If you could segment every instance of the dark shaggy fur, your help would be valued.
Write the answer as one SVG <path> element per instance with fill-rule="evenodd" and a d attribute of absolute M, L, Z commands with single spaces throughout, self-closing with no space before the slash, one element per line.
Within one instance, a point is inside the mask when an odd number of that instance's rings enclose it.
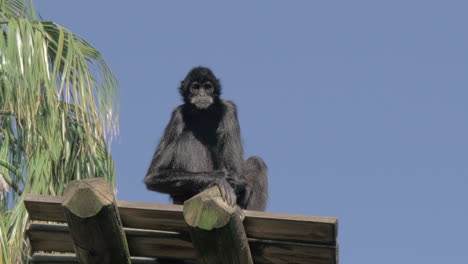
<path fill-rule="evenodd" d="M 215 184 L 219 186 L 224 199 L 231 205 L 238 204 L 242 209 L 265 210 L 268 194 L 267 167 L 260 157 L 252 157 L 247 160 L 243 160 L 243 147 L 241 141 L 236 105 L 230 101 L 220 99 L 221 91 L 221 84 L 209 68 L 198 67 L 191 70 L 181 84 L 179 90 L 185 103 L 175 108 L 161 140 L 156 150 L 144 181 L 148 189 L 169 194 L 175 204 L 180 204 L 207 188 Z M 200 106 L 195 103 L 200 97 L 204 104 Z M 205 86 L 190 86 L 194 83 L 199 84 L 208 84 Z M 204 98 L 211 97 L 208 104 Z"/>

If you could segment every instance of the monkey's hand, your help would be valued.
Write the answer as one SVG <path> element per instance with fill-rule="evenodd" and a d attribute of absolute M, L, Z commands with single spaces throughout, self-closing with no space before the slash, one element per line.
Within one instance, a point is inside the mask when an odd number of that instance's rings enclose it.
<path fill-rule="evenodd" d="M 228 176 L 226 179 L 226 180 L 231 186 L 234 190 L 237 196 L 238 195 L 239 195 L 245 191 L 247 185 L 245 180 L 243 179 L 239 179 L 238 177 Z"/>
<path fill-rule="evenodd" d="M 231 186 L 234 190 L 236 194 L 242 193 L 246 187 L 246 182 L 237 172 L 228 170 L 224 168 L 223 169 L 217 170 L 214 171 L 214 175 L 219 179 L 225 179 Z"/>
<path fill-rule="evenodd" d="M 231 186 L 226 180 L 227 179 L 216 179 L 209 187 L 216 185 L 218 186 L 220 190 L 221 196 L 226 203 L 230 206 L 235 206 L 236 204 L 237 197 L 235 193 L 233 188 Z"/>

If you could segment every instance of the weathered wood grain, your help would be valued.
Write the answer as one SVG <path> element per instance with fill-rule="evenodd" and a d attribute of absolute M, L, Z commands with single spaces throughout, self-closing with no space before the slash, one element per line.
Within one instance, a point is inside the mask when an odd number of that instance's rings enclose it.
<path fill-rule="evenodd" d="M 156 257 L 195 259 L 197 258 L 197 254 L 192 245 L 189 233 L 182 234 L 175 232 L 133 229 L 129 228 L 124 228 L 130 253 L 133 256 Z M 67 225 L 63 224 L 55 224 L 33 223 L 28 228 L 27 232 L 33 251 L 45 251 L 68 252 L 74 252 L 73 244 L 69 232 Z"/>
<path fill-rule="evenodd" d="M 64 198 L 62 204 L 74 246 L 74 250 L 81 263 L 86 264 L 130 264 L 131 262 L 127 242 L 120 219 L 113 192 L 106 181 L 102 178 L 95 178 L 70 182 L 64 192 Z"/>
<path fill-rule="evenodd" d="M 250 238 L 281 240 L 293 242 L 306 242 L 325 245 L 335 246 L 337 241 L 337 232 L 338 222 L 337 218 L 289 214 L 285 214 L 245 210 L 245 215 L 244 224 L 247 235 Z"/>
<path fill-rule="evenodd" d="M 249 238 L 249 244 L 254 263 L 259 264 L 283 264 L 298 263 L 321 264 L 336 264 L 336 248 L 332 246 L 328 246 L 280 241 L 253 239 Z M 134 256 L 155 257 L 197 259 L 197 254 L 187 233 L 183 234 L 175 232 L 170 232 L 147 230 L 140 230 L 124 228 L 128 242 L 130 254 Z M 33 251 L 42 251 L 73 252 L 73 245 L 66 225 L 62 224 L 44 224 L 32 223 L 29 227 L 27 233 L 29 237 Z"/>
<path fill-rule="evenodd" d="M 75 254 L 61 254 L 41 253 L 34 253 L 31 259 L 32 264 L 78 264 L 78 259 Z M 157 264 L 159 263 L 156 258 L 136 257 L 131 257 L 132 264 Z"/>
<path fill-rule="evenodd" d="M 245 217 L 243 223 L 247 236 L 253 262 L 257 264 L 270 263 L 276 264 L 287 263 L 338 264 L 337 239 L 337 229 L 338 223 L 336 218 L 251 211 L 244 211 Z M 156 257 L 186 259 L 197 259 L 198 255 L 192 244 L 188 226 L 184 220 L 183 207 L 179 205 L 161 204 L 120 201 L 115 201 L 125 233 L 129 251 L 132 258 L 132 263 L 154 263 L 141 261 L 154 261 Z M 31 220 L 62 222 L 64 224 L 54 224 L 32 223 L 27 231 L 34 251 L 38 261 L 42 258 L 42 262 L 36 263 L 78 263 L 71 260 L 70 255 L 55 257 L 55 255 L 45 256 L 35 251 L 73 252 L 73 246 L 68 227 L 65 223 L 65 214 L 62 205 L 64 201 L 63 197 L 36 195 L 27 195 L 24 201 Z M 145 258 L 135 259 L 140 256 Z"/>
<path fill-rule="evenodd" d="M 245 211 L 244 227 L 249 238 L 265 239 L 311 243 L 334 246 L 336 243 L 338 222 L 336 218 L 328 217 L 309 216 L 266 212 L 250 211 Z M 124 227 L 173 231 L 188 231 L 183 216 L 183 207 L 179 205 L 161 204 L 121 201 L 117 201 L 118 208 L 122 222 Z M 40 220 L 61 222 L 65 221 L 61 205 L 62 197 L 35 195 L 27 195 L 25 199 L 25 204 L 32 220 Z"/>
<path fill-rule="evenodd" d="M 186 222 L 189 226 L 192 242 L 198 253 L 200 262 L 204 264 L 216 264 L 220 263 L 231 264 L 253 264 L 252 258 L 246 234 L 242 222 L 240 209 L 236 210 L 236 207 L 230 207 L 222 198 L 218 186 L 213 186 L 184 202 L 184 217 Z"/>
<path fill-rule="evenodd" d="M 41 195 L 27 194 L 24 199 L 24 203 L 29 215 L 29 218 L 32 220 L 49 221 L 56 222 L 66 222 L 65 218 L 64 213 L 62 206 L 63 197 L 59 196 Z"/>
<path fill-rule="evenodd" d="M 74 252 L 72 240 L 69 233 L 69 227 L 65 224 L 46 224 L 30 223 L 27 230 L 27 234 L 33 251 L 46 251 L 69 252 Z"/>
<path fill-rule="evenodd" d="M 187 226 L 183 217 L 183 206 L 179 205 L 146 203 L 140 202 L 117 201 L 117 203 L 124 227 L 146 229 L 151 229 L 173 231 L 183 231 L 188 232 Z"/>
<path fill-rule="evenodd" d="M 249 243 L 254 262 L 254 263 L 287 264 L 337 264 L 337 252 L 335 247 L 298 243 L 271 241 L 265 240 L 249 239 Z"/>

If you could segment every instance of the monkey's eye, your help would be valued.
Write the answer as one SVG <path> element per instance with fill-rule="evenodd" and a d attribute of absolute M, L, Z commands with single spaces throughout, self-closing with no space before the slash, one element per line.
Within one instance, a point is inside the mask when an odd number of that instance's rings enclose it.
<path fill-rule="evenodd" d="M 214 88 L 213 84 L 211 82 L 208 82 L 204 83 L 204 85 L 205 89 L 209 91 L 209 92 L 213 92 Z"/>
<path fill-rule="evenodd" d="M 192 84 L 191 82 L 190 89 L 191 91 L 198 90 L 200 88 L 200 84 L 197 82 L 193 82 Z"/>

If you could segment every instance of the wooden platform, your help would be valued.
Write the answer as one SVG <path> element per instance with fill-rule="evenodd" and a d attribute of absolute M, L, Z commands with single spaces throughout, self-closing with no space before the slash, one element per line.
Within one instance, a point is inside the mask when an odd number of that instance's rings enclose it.
<path fill-rule="evenodd" d="M 337 264 L 337 218 L 272 213 L 252 211 L 245 211 L 244 225 L 254 263 L 290 263 Z M 133 263 L 158 263 L 154 258 L 161 257 L 184 259 L 197 259 L 197 253 L 192 245 L 187 225 L 184 220 L 183 213 L 183 207 L 178 205 L 117 201 L 118 210 L 122 221 Z M 32 221 L 27 231 L 33 251 L 33 263 L 78 263 L 73 253 L 73 245 L 66 222 L 62 205 L 62 197 L 37 195 L 27 195 L 24 200 L 27 209 Z M 54 252 L 54 254 L 41 253 L 37 252 Z"/>

